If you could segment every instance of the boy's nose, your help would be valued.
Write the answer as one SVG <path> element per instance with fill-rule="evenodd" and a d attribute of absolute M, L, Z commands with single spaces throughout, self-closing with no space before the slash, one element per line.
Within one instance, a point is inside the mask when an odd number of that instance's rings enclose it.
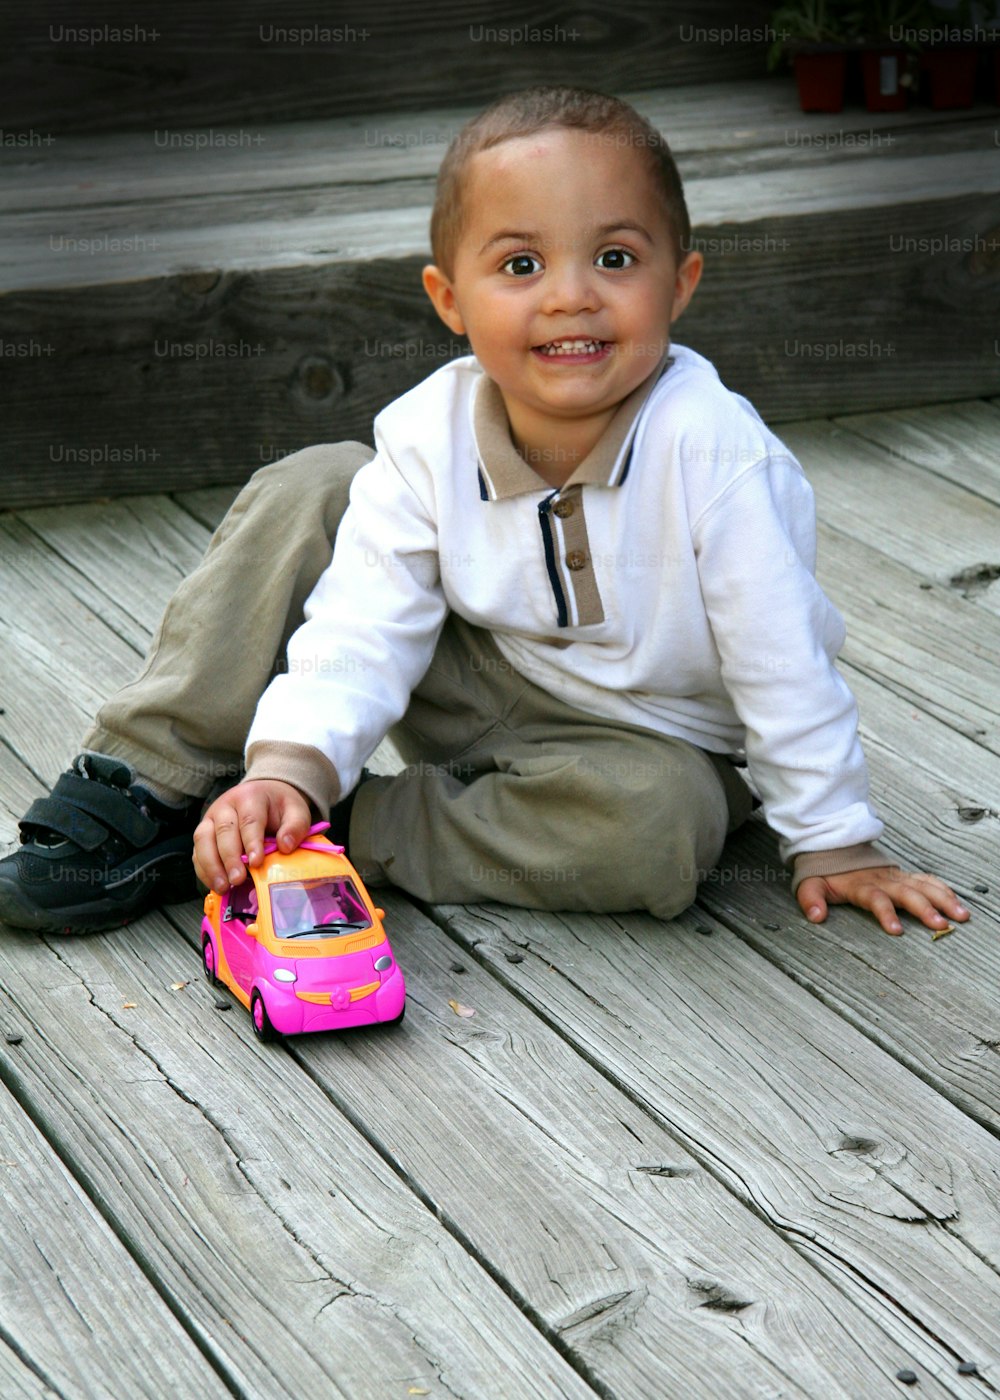
<path fill-rule="evenodd" d="M 543 283 L 542 309 L 549 314 L 557 313 L 574 314 L 587 310 L 596 310 L 600 302 L 599 288 L 592 268 L 575 265 L 566 265 L 550 269 Z"/>

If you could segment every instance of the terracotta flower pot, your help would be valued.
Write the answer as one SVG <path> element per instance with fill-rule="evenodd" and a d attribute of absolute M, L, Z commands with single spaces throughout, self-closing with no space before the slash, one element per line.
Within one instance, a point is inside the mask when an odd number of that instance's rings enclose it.
<path fill-rule="evenodd" d="M 846 54 L 843 49 L 823 46 L 797 51 L 793 56 L 793 64 L 797 83 L 801 111 L 839 112 L 843 109 L 846 69 Z"/>
<path fill-rule="evenodd" d="M 907 55 L 905 50 L 897 47 L 886 46 L 866 49 L 861 54 L 866 104 L 869 111 L 897 111 L 906 109 L 908 101 L 908 86 L 902 80 L 907 72 Z"/>
<path fill-rule="evenodd" d="M 926 49 L 921 56 L 921 68 L 928 74 L 930 101 L 934 109 L 964 108 L 971 107 L 974 102 L 978 53 L 973 45 L 943 46 Z"/>

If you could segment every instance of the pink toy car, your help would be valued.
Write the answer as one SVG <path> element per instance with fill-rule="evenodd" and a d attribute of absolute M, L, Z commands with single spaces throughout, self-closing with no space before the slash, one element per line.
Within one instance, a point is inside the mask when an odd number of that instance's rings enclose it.
<path fill-rule="evenodd" d="M 290 854 L 279 853 L 273 838 L 266 839 L 264 863 L 249 872 L 250 878 L 221 895 L 211 892 L 205 897 L 202 942 L 204 971 L 211 984 L 223 982 L 250 1012 L 254 1031 L 261 1040 L 273 1040 L 282 1035 L 401 1021 L 405 1010 L 405 982 L 383 929 L 384 910 L 375 907 L 343 849 L 321 835 L 329 823 L 314 825 L 302 845 Z"/>

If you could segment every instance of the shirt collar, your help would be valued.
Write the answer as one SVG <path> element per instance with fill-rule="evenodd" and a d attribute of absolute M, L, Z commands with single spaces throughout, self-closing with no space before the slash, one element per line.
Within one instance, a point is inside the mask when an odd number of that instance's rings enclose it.
<path fill-rule="evenodd" d="M 552 489 L 519 454 L 511 439 L 509 421 L 501 392 L 496 382 L 483 374 L 476 386 L 473 401 L 473 428 L 477 451 L 481 497 L 486 500 L 497 500 Z M 560 490 L 582 484 L 620 486 L 627 475 L 633 439 L 640 412 L 661 376 L 674 363 L 668 352 L 648 377 L 622 401 L 601 437 Z"/>

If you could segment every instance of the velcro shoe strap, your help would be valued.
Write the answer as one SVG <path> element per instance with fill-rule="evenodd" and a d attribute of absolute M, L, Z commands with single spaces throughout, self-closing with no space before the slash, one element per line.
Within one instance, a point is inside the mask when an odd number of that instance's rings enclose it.
<path fill-rule="evenodd" d="M 19 824 L 26 838 L 32 827 L 46 828 L 73 842 L 86 851 L 94 851 L 107 839 L 108 831 L 85 812 L 51 796 L 34 800 Z"/>
<path fill-rule="evenodd" d="M 58 780 L 51 794 L 54 800 L 61 800 L 91 815 L 111 830 L 119 834 L 134 846 L 141 847 L 149 843 L 159 831 L 158 823 L 144 814 L 125 792 L 91 779 L 86 779 L 72 773 L 64 773 Z"/>

